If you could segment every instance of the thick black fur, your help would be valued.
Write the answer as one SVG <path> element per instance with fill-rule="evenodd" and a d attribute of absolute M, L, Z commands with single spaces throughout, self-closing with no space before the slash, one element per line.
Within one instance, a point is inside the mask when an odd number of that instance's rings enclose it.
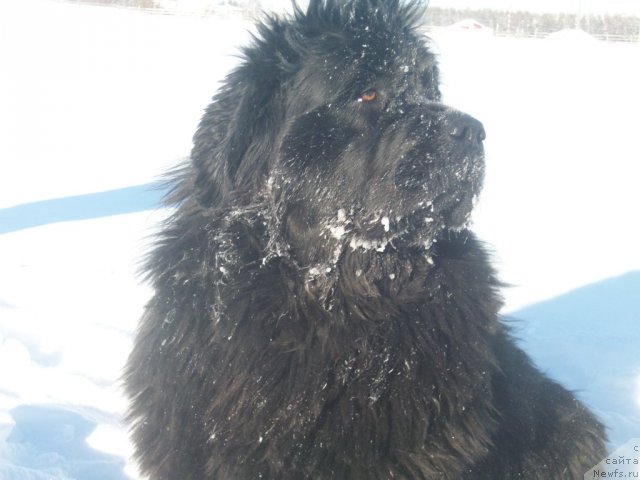
<path fill-rule="evenodd" d="M 148 261 L 147 273 L 156 291 L 145 311 L 126 370 L 126 387 L 131 400 L 130 420 L 140 468 L 154 480 L 333 479 L 576 479 L 605 455 L 603 426 L 570 393 L 535 369 L 499 320 L 499 285 L 482 245 L 465 226 L 483 179 L 482 124 L 440 103 L 437 64 L 417 26 L 423 9 L 418 2 L 390 0 L 312 0 L 306 13 L 298 9 L 290 19 L 267 18 L 240 66 L 230 74 L 206 112 L 196 134 L 190 162 L 176 173 L 170 203 L 177 206 Z"/>

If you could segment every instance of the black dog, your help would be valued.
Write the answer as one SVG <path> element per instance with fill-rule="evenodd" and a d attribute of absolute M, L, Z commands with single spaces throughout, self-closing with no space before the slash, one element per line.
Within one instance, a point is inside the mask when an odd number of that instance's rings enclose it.
<path fill-rule="evenodd" d="M 268 19 L 207 110 L 195 136 L 190 163 L 177 172 L 170 202 L 177 207 L 148 262 L 148 274 L 156 291 L 145 312 L 126 373 L 133 436 L 142 470 L 154 480 L 335 479 L 575 479 L 605 456 L 603 427 L 569 392 L 537 371 L 498 319 L 499 285 L 480 242 L 465 227 L 483 179 L 483 127 L 476 119 L 440 104 L 437 65 L 426 41 L 416 30 L 423 9 L 417 2 L 392 0 L 312 0 L 306 13 L 297 9 L 290 19 Z"/>

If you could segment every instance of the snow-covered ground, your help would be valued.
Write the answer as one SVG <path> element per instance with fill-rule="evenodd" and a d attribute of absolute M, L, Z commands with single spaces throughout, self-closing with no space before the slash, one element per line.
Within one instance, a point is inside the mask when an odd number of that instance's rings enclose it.
<path fill-rule="evenodd" d="M 247 24 L 238 20 L 154 15 L 132 11 L 32 0 L 4 0 L 0 13 L 0 233 L 0 273 L 0 478 L 10 480 L 122 480 L 136 477 L 135 468 L 126 460 L 130 450 L 120 420 L 125 403 L 117 380 L 148 290 L 134 275 L 148 238 L 165 212 L 148 210 L 150 196 L 140 197 L 140 189 L 127 190 L 130 199 L 131 213 L 105 217 L 101 207 L 105 198 L 94 193 L 151 183 L 159 173 L 189 152 L 193 131 L 220 78 L 236 63 L 235 47 L 248 41 Z M 493 246 L 502 280 L 516 286 L 505 290 L 506 312 L 523 319 L 518 328 L 524 345 L 548 372 L 580 393 L 608 424 L 613 447 L 640 433 L 640 253 L 638 120 L 640 104 L 640 45 L 601 43 L 570 33 L 546 40 L 511 39 L 442 30 L 435 35 L 440 50 L 445 101 L 482 119 L 488 132 L 486 188 L 475 218 L 476 231 Z M 18 230 L 15 215 L 33 214 L 35 227 Z M 88 218 L 87 211 L 101 218 L 51 223 L 61 219 Z M 70 202 L 35 202 L 78 195 Z"/>

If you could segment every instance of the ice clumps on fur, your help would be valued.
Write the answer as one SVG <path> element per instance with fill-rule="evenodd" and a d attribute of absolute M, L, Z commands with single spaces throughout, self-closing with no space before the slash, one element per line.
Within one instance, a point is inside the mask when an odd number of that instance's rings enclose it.
<path fill-rule="evenodd" d="M 421 222 L 425 228 L 424 233 L 418 232 L 417 237 L 411 240 L 411 245 L 423 251 L 424 260 L 431 265 L 435 264 L 431 251 L 438 235 L 445 227 L 438 224 L 438 215 L 434 210 L 433 200 L 425 200 L 418 203 L 415 210 L 411 215 L 418 213 L 421 217 L 412 219 L 406 215 L 398 215 L 391 209 L 377 211 L 365 219 L 356 219 L 356 207 L 350 206 L 339 207 L 332 216 L 322 222 L 319 232 L 325 246 L 325 254 L 319 256 L 306 265 L 297 265 L 306 272 L 306 278 L 308 282 L 332 283 L 340 271 L 340 263 L 345 254 L 357 252 L 376 254 L 382 254 L 397 249 L 393 242 L 405 242 L 409 235 L 415 235 L 417 222 Z M 266 265 L 271 259 L 281 257 L 290 257 L 291 247 L 282 237 L 280 216 L 273 210 L 278 208 L 275 198 L 278 181 L 277 172 L 272 172 L 266 182 L 260 207 L 251 209 L 254 214 L 258 213 L 265 223 L 269 240 L 262 263 Z M 461 224 L 446 227 L 452 231 L 460 231 L 468 227 L 471 221 L 469 214 Z M 242 215 L 242 211 L 235 211 L 230 216 Z M 473 199 L 473 204 L 477 204 L 477 194 Z M 395 280 L 390 275 L 389 280 Z M 372 234 L 373 230 L 379 233 Z"/>

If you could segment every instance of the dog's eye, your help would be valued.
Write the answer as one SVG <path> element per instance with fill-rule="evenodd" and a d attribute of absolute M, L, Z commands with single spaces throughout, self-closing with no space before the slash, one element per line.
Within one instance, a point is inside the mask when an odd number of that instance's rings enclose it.
<path fill-rule="evenodd" d="M 370 102 L 374 101 L 377 97 L 378 96 L 377 91 L 373 89 L 369 89 L 362 93 L 358 99 L 359 102 Z"/>

